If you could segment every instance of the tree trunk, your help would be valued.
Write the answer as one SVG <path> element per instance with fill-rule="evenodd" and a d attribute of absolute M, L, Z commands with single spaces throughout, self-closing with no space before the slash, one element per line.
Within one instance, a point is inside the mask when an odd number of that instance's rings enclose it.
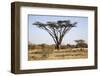
<path fill-rule="evenodd" d="M 61 43 L 57 43 L 56 45 L 56 49 L 59 50 L 61 45 Z"/>
<path fill-rule="evenodd" d="M 58 44 L 56 44 L 56 49 L 59 50 L 60 49 L 60 45 Z"/>

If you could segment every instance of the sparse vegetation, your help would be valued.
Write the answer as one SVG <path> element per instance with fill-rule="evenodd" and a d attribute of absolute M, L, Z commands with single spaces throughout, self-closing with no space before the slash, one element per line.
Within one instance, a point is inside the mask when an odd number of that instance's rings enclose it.
<path fill-rule="evenodd" d="M 75 40 L 76 44 L 74 45 L 69 44 L 63 45 L 61 45 L 59 51 L 56 49 L 55 48 L 56 45 L 55 44 L 51 45 L 43 44 L 35 45 L 37 44 L 29 44 L 28 47 L 28 51 L 29 49 L 28 54 L 28 60 L 41 60 L 56 59 L 70 59 L 83 58 L 87 58 L 88 56 L 88 51 L 87 47 L 88 49 L 87 42 L 86 44 L 84 40 Z"/>
<path fill-rule="evenodd" d="M 30 44 L 29 42 L 28 49 L 28 60 L 46 60 L 61 59 L 72 59 L 87 58 L 88 56 L 88 45 L 85 41 L 81 39 L 79 40 L 75 40 L 76 44 L 62 44 L 63 39 L 66 34 L 74 27 L 76 27 L 77 22 L 70 23 L 72 22 L 69 20 L 59 20 L 57 21 L 48 21 L 44 23 L 39 21 L 34 22 L 31 24 L 37 27 L 46 31 L 52 38 L 54 42 L 55 43 L 50 45 L 46 44 Z"/>

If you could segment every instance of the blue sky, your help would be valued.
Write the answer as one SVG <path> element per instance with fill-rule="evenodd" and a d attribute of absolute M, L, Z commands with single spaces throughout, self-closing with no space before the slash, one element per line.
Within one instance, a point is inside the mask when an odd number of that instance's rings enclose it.
<path fill-rule="evenodd" d="M 76 24 L 77 27 L 73 27 L 64 37 L 63 42 L 62 40 L 62 44 L 66 44 L 70 43 L 71 44 L 75 44 L 74 40 L 82 39 L 86 41 L 87 43 L 88 41 L 88 17 L 84 17 L 70 16 L 54 16 L 40 15 L 29 15 L 28 18 L 28 22 L 29 20 L 28 25 L 28 41 L 31 43 L 36 44 L 40 44 L 44 43 L 49 44 L 54 44 L 54 42 L 51 36 L 44 30 L 37 27 L 31 24 L 37 21 L 45 23 L 48 21 L 52 21 L 65 20 L 70 20 L 71 22 L 72 23 L 77 22 L 77 26 Z"/>

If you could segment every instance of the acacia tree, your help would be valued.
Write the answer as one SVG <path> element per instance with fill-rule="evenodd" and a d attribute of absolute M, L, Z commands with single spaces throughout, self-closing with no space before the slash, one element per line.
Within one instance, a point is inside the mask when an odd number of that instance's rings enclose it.
<path fill-rule="evenodd" d="M 79 48 L 87 48 L 88 46 L 89 45 L 85 42 L 86 41 L 81 39 L 79 40 L 75 40 L 76 44 L 77 42 L 76 47 Z"/>
<path fill-rule="evenodd" d="M 61 41 L 62 43 L 63 38 L 68 31 L 69 31 L 73 26 L 74 28 L 77 23 L 76 22 L 72 23 L 71 24 L 70 20 L 58 20 L 60 21 L 52 22 L 51 21 L 44 23 L 40 22 L 36 22 L 32 24 L 35 25 L 39 28 L 46 30 L 50 35 L 53 39 L 56 45 L 56 49 L 60 49 Z"/>

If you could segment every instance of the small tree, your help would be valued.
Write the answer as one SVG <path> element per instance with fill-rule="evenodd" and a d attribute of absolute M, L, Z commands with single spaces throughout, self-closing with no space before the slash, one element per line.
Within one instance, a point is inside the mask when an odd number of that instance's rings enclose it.
<path fill-rule="evenodd" d="M 79 48 L 87 48 L 88 47 L 87 43 L 84 42 L 86 41 L 79 39 L 81 40 L 75 40 L 76 44 L 77 42 L 76 47 Z"/>
<path fill-rule="evenodd" d="M 76 23 L 75 21 L 75 23 L 71 23 L 70 20 L 60 20 L 56 22 L 45 22 L 47 23 L 37 22 L 33 23 L 33 25 L 35 25 L 39 28 L 46 30 L 53 39 L 56 45 L 56 49 L 60 49 L 60 46 L 64 36 L 65 36 L 66 32 L 67 34 L 69 30 L 71 30 L 72 27 L 75 27 Z"/>
<path fill-rule="evenodd" d="M 70 44 L 65 45 L 68 47 L 66 48 L 72 48 L 72 45 Z"/>

